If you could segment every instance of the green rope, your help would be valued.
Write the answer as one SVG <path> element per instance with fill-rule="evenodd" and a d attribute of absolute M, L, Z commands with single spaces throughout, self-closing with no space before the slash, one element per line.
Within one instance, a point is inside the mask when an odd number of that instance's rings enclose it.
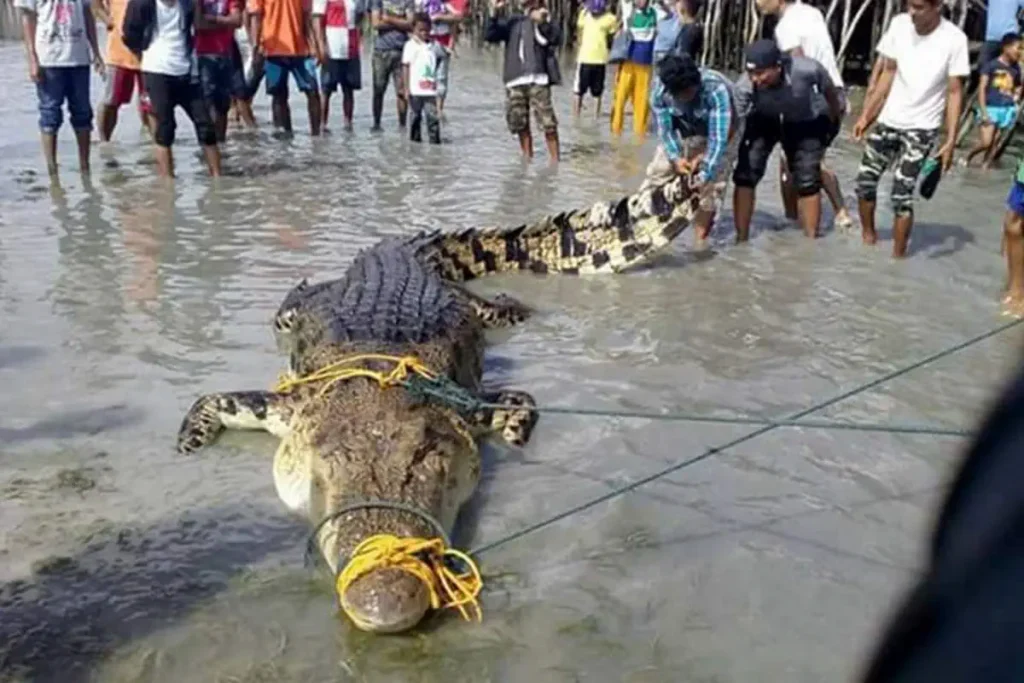
<path fill-rule="evenodd" d="M 700 455 L 683 460 L 556 514 L 470 551 L 470 556 L 476 556 L 504 545 L 610 500 L 614 499 L 664 477 L 687 468 L 734 447 L 756 438 L 777 428 L 775 425 L 765 425 L 742 436 L 709 449 Z M 796 421 L 808 415 L 875 388 L 880 385 L 977 344 L 1023 323 L 1023 319 L 1012 321 L 928 356 L 911 364 L 904 366 L 789 416 L 780 422 Z"/>
<path fill-rule="evenodd" d="M 957 428 L 949 428 L 930 425 L 904 424 L 855 423 L 829 420 L 801 420 L 789 419 L 775 420 L 764 418 L 737 416 L 710 416 L 684 412 L 676 413 L 662 413 L 613 409 L 603 409 L 557 406 L 516 406 L 516 409 L 529 410 L 538 413 L 658 420 L 664 421 L 732 425 L 752 425 L 776 427 L 795 427 L 813 429 L 840 430 L 956 437 L 961 438 L 973 436 L 973 431 Z M 447 377 L 427 379 L 417 375 L 406 380 L 405 387 L 413 394 L 423 398 L 433 398 L 464 413 L 471 413 L 481 410 L 508 410 L 508 405 L 481 401 L 471 392 Z"/>

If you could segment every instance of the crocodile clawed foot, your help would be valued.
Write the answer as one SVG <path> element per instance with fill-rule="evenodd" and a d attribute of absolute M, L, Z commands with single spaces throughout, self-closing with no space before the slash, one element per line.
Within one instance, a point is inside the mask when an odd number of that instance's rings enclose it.
<path fill-rule="evenodd" d="M 240 391 L 235 392 L 208 394 L 201 397 L 193 404 L 183 420 L 178 432 L 177 449 L 179 453 L 188 455 L 211 443 L 227 428 L 253 430 L 263 430 L 282 437 L 287 432 L 289 420 L 293 407 L 289 396 L 265 391 Z"/>
<path fill-rule="evenodd" d="M 536 403 L 532 396 L 526 392 L 509 390 L 482 395 L 483 402 L 504 406 L 500 408 L 490 408 L 477 412 L 474 416 L 474 420 L 484 430 L 493 433 L 500 433 L 503 440 L 510 445 L 521 447 L 528 442 L 537 421 Z"/>
<path fill-rule="evenodd" d="M 179 429 L 177 440 L 177 451 L 183 455 L 189 455 L 214 441 L 225 428 L 223 423 L 219 416 L 222 411 L 220 404 L 225 401 L 224 396 L 217 394 L 210 394 L 203 396 L 196 400 L 185 416 Z"/>
<path fill-rule="evenodd" d="M 487 299 L 460 288 L 460 290 L 485 329 L 509 327 L 524 321 L 531 315 L 531 309 L 521 302 L 504 294 L 500 294 L 491 299 Z"/>

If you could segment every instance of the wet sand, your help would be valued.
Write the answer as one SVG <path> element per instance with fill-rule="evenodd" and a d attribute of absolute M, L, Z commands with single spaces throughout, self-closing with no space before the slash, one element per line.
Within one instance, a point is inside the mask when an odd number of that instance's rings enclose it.
<path fill-rule="evenodd" d="M 192 459 L 175 455 L 173 441 L 182 413 L 201 392 L 266 387 L 282 367 L 268 323 L 282 296 L 298 279 L 336 277 L 357 250 L 388 234 L 513 223 L 623 194 L 637 187 L 655 144 L 610 139 L 607 119 L 571 121 L 570 86 L 556 89 L 565 160 L 551 168 L 539 143 L 535 162 L 524 165 L 504 127 L 498 53 L 466 50 L 454 66 L 445 146 L 412 145 L 397 130 L 391 93 L 386 102 L 384 135 L 369 134 L 369 87 L 356 95 L 356 131 L 310 140 L 301 100 L 294 96 L 295 140 L 232 134 L 221 183 L 206 180 L 188 121 L 179 115 L 176 186 L 170 191 L 158 181 L 134 111 L 125 107 L 112 149 L 96 152 L 91 186 L 77 178 L 71 136 L 62 130 L 63 191 L 48 188 L 38 147 L 34 93 L 19 67 L 0 74 L 5 132 L 0 141 L 0 383 L 0 680 L 51 681 L 630 681 L 849 681 L 886 615 L 920 565 L 926 532 L 963 442 L 948 438 L 780 428 L 590 511 L 484 553 L 484 623 L 476 625 L 445 617 L 415 635 L 379 639 L 354 632 L 337 616 L 327 580 L 302 567 L 305 525 L 285 515 L 271 483 L 272 436 L 234 432 Z M 477 292 L 506 292 L 537 308 L 536 318 L 492 337 L 486 380 L 532 391 L 541 404 L 775 416 L 791 413 L 1003 322 L 998 306 L 1004 275 L 998 242 L 1007 171 L 956 171 L 929 202 L 921 201 L 909 260 L 889 259 L 888 175 L 881 188 L 880 245 L 866 249 L 857 234 L 837 234 L 825 209 L 826 236 L 813 243 L 782 222 L 774 172 L 762 183 L 751 243 L 732 245 L 731 212 L 725 211 L 706 251 L 692 252 L 690 233 L 652 267 L 621 277 L 504 276 L 473 285 Z M 488 445 L 484 482 L 456 535 L 463 546 L 479 547 L 613 488 L 743 434 L 750 428 L 547 415 L 524 451 Z M 814 417 L 972 427 L 1017 359 L 1021 334 L 1011 331 L 830 408 Z M 844 135 L 830 157 L 850 202 L 859 149 Z M 0 57 L 21 66 L 21 45 L 3 44 Z M 256 116 L 269 122 L 268 101 L 260 94 Z"/>

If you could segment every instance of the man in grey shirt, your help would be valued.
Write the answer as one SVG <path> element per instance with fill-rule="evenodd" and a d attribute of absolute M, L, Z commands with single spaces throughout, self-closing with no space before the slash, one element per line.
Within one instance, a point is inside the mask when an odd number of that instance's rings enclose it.
<path fill-rule="evenodd" d="M 373 131 L 380 131 L 384 97 L 390 80 L 394 81 L 399 125 L 405 128 L 408 104 L 405 99 L 402 81 L 402 52 L 412 27 L 412 20 L 415 9 L 414 0 L 371 0 L 371 22 L 376 32 L 372 62 L 372 76 L 373 84 L 372 103 Z"/>
<path fill-rule="evenodd" d="M 765 172 L 768 159 L 776 144 L 782 143 L 797 192 L 799 222 L 807 237 L 817 237 L 821 211 L 821 163 L 825 150 L 834 138 L 835 123 L 841 117 L 842 108 L 838 90 L 821 63 L 808 58 L 782 54 L 773 40 L 763 39 L 750 44 L 745 51 L 746 72 L 735 85 L 735 98 L 738 114 L 747 118 L 734 175 L 734 216 L 738 241 L 747 241 L 755 202 L 755 189 Z"/>

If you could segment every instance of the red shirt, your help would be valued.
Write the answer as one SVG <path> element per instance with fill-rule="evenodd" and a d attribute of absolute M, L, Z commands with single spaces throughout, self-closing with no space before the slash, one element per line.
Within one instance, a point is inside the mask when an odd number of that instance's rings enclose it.
<path fill-rule="evenodd" d="M 227 27 L 220 27 L 211 29 L 196 29 L 195 48 L 197 55 L 230 56 L 233 39 L 234 29 Z M 236 10 L 240 11 L 243 9 L 242 0 L 200 0 L 198 4 L 200 10 L 203 14 L 224 17 Z"/>

